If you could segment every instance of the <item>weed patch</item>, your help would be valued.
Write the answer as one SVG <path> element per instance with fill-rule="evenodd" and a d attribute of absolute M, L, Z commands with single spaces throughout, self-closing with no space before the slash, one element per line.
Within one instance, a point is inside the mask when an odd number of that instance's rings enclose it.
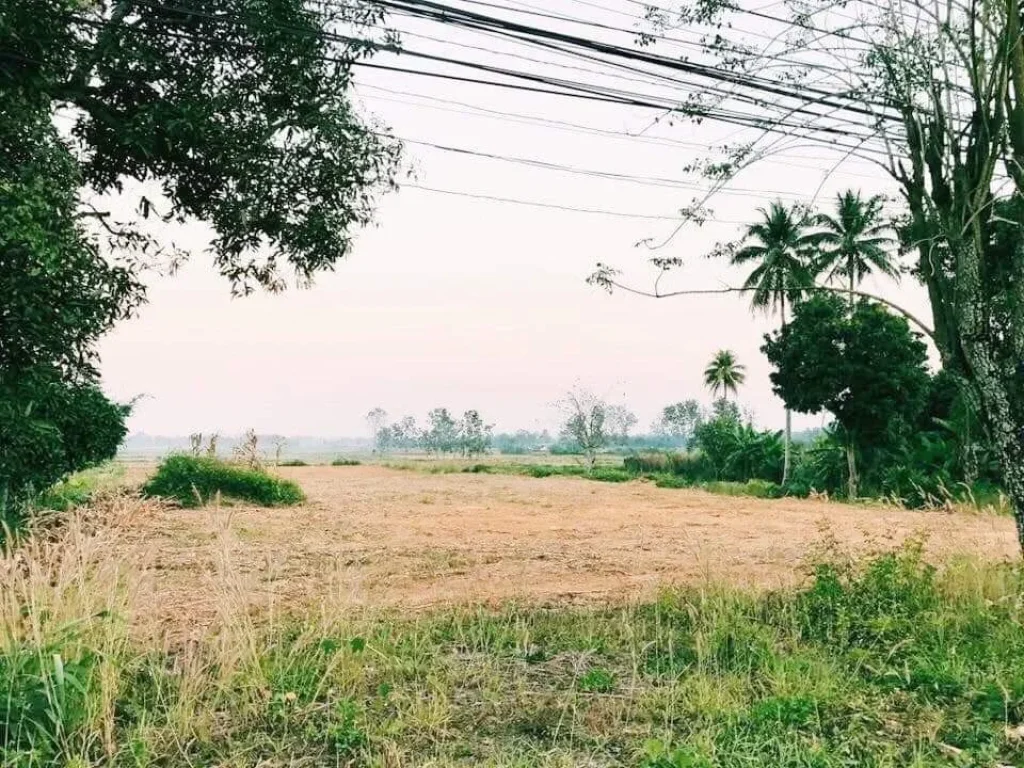
<path fill-rule="evenodd" d="M 218 495 L 266 506 L 292 505 L 304 501 L 304 495 L 295 483 L 271 475 L 263 471 L 240 467 L 212 458 L 175 455 L 162 462 L 154 476 L 147 482 L 143 489 L 145 494 L 173 499 L 185 507 L 202 506 Z"/>

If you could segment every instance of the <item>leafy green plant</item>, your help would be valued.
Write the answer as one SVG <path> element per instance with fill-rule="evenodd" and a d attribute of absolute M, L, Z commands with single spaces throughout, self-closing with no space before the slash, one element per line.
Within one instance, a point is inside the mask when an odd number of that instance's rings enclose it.
<path fill-rule="evenodd" d="M 66 745 L 75 732 L 85 726 L 88 716 L 88 700 L 98 661 L 98 655 L 87 649 L 76 657 L 68 657 L 66 649 L 75 644 L 69 632 L 46 647 L 34 647 L 23 643 L 0 651 L 0 756 L 36 755 L 37 764 L 66 764 Z M 33 763 L 28 760 L 14 765 Z"/>
<path fill-rule="evenodd" d="M 615 678 L 613 674 L 606 669 L 595 668 L 588 671 L 581 676 L 578 682 L 578 689 L 584 692 L 597 693 L 608 693 L 614 690 L 615 686 Z"/>
<path fill-rule="evenodd" d="M 56 370 L 36 369 L 30 372 L 12 376 L 0 376 L 0 515 L 10 525 L 17 527 L 25 513 L 31 510 L 31 499 L 74 472 L 94 466 L 113 458 L 127 430 L 125 422 L 130 408 L 108 400 L 97 386 L 87 383 L 67 383 Z"/>
<path fill-rule="evenodd" d="M 268 506 L 291 505 L 302 502 L 305 496 L 294 482 L 275 477 L 263 471 L 243 468 L 215 459 L 182 455 L 174 455 L 162 462 L 154 476 L 146 484 L 143 490 L 148 495 L 174 499 L 184 507 L 202 506 L 218 495 Z"/>

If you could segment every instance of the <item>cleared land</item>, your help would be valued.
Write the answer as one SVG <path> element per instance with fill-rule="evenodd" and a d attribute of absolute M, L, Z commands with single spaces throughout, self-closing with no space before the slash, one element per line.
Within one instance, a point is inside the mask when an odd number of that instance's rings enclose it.
<path fill-rule="evenodd" d="M 249 608 L 282 610 L 321 605 L 330 611 L 357 607 L 419 609 L 454 603 L 497 603 L 512 600 L 543 604 L 650 595 L 660 587 L 708 580 L 768 588 L 791 585 L 806 573 L 802 566 L 832 540 L 841 552 L 853 554 L 890 549 L 911 537 L 924 537 L 929 556 L 973 555 L 992 560 L 1011 559 L 1015 553 L 1012 521 L 994 516 L 909 511 L 878 506 L 856 506 L 806 500 L 766 500 L 721 496 L 690 490 L 659 489 L 648 483 L 608 484 L 573 478 L 459 474 L 437 475 L 366 466 L 283 468 L 280 473 L 299 482 L 310 500 L 300 507 L 271 509 L 232 505 L 185 510 L 146 505 L 122 524 L 123 556 L 137 574 L 147 572 L 147 603 L 160 625 L 190 634 L 214 622 L 226 599 Z M 141 476 L 142 468 L 132 467 L 131 479 Z"/>

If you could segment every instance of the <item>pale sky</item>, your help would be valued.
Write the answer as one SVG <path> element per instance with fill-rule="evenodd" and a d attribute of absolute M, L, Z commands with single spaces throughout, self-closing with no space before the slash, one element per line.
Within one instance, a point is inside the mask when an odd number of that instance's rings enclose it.
<path fill-rule="evenodd" d="M 758 349 L 778 319 L 750 315 L 746 300 L 737 296 L 673 298 L 659 301 L 620 294 L 609 296 L 584 282 L 599 260 L 622 268 L 633 283 L 649 289 L 651 274 L 638 241 L 671 233 L 674 222 L 552 210 L 430 192 L 407 184 L 558 205 L 671 218 L 693 198 L 692 190 L 576 175 L 446 152 L 409 142 L 405 156 L 416 177 L 381 199 L 376 226 L 360 234 L 353 254 L 309 289 L 235 299 L 202 252 L 209 232 L 195 224 L 174 234 L 198 254 L 177 276 L 153 278 L 149 303 L 136 319 L 121 324 L 100 346 L 105 387 L 118 399 L 146 394 L 130 420 L 131 431 L 168 435 L 210 430 L 232 435 L 253 426 L 258 432 L 322 436 L 363 435 L 367 410 L 380 405 L 395 418 L 443 406 L 459 412 L 474 407 L 501 431 L 554 425 L 553 403 L 575 380 L 632 408 L 645 429 L 665 404 L 691 397 L 710 400 L 701 383 L 702 369 L 717 349 L 732 349 L 748 369 L 740 400 L 764 426 L 782 427 L 783 406 L 771 395 L 768 364 Z M 734 126 L 653 125 L 651 111 L 360 69 L 358 99 L 364 109 L 406 139 L 601 171 L 701 183 L 681 170 L 708 144 L 738 131 Z M 821 184 L 820 199 L 829 203 L 837 190 L 892 191 L 891 182 L 870 165 L 852 162 L 821 185 L 830 158 L 826 149 L 814 148 L 781 157 L 744 173 L 734 186 L 755 192 L 725 195 L 711 202 L 717 220 L 745 223 L 778 194 L 809 201 Z M 686 229 L 660 254 L 684 257 L 687 265 L 663 286 L 714 287 L 739 284 L 743 275 L 703 256 L 715 242 L 737 236 L 737 223 L 712 223 Z M 621 86 L 629 83 L 406 36 L 408 48 Z M 603 0 L 608 12 L 576 0 L 551 0 L 543 10 L 628 27 L 639 6 L 617 0 Z M 524 49 L 487 38 L 394 19 L 400 29 L 522 55 Z M 424 97 L 642 136 L 613 136 L 502 118 Z M 898 286 L 886 281 L 867 285 L 928 318 L 926 295 L 911 279 Z M 375 61 L 463 74 L 467 71 L 382 54 Z M 631 83 L 641 93 L 669 95 L 665 86 Z M 822 417 L 796 417 L 796 427 L 821 425 Z M 629 35 L 608 33 L 605 39 L 628 46 Z M 594 37 L 593 29 L 558 27 Z M 555 62 L 557 53 L 531 54 Z"/>

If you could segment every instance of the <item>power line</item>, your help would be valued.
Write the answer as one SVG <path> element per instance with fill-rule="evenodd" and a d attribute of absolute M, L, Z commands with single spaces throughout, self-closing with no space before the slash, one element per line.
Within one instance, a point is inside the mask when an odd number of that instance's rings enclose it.
<path fill-rule="evenodd" d="M 727 69 L 686 61 L 680 61 L 644 51 L 636 50 L 552 30 L 520 24 L 516 22 L 470 11 L 430 0 L 378 0 L 378 4 L 384 7 L 442 23 L 472 29 L 493 29 L 508 34 L 517 33 L 546 39 L 632 60 L 650 63 L 710 79 L 724 82 L 787 98 L 805 99 L 807 103 L 835 107 L 876 118 L 877 114 L 860 106 L 866 100 L 848 95 L 749 75 L 742 75 Z M 462 0 L 473 5 L 510 10 L 506 7 L 479 0 Z M 849 103 L 842 104 L 832 99 L 847 99 Z M 874 106 L 887 108 L 883 103 Z"/>
<path fill-rule="evenodd" d="M 482 64 L 406 50 L 399 52 L 438 62 L 464 66 L 491 73 L 546 84 L 557 90 L 532 88 L 523 90 L 562 96 L 585 97 L 598 101 L 650 108 L 671 112 L 680 108 L 676 102 L 667 104 L 652 102 L 650 96 L 638 98 L 620 90 L 599 87 L 589 84 L 535 75 Z M 703 109 L 698 116 L 726 123 L 755 128 L 812 140 L 821 133 L 858 138 L 859 144 L 850 146 L 833 140 L 832 145 L 851 151 L 869 151 L 861 145 L 872 136 L 853 132 L 830 125 L 807 126 L 799 123 L 787 123 L 780 119 L 768 120 L 764 117 L 734 111 Z M 346 65 L 367 67 L 432 77 L 445 77 L 449 79 L 508 88 L 509 84 L 454 76 L 388 66 L 362 61 L 344 61 Z M 137 0 L 143 5 L 162 10 L 178 10 L 183 13 L 210 19 L 217 22 L 230 22 L 230 16 L 223 14 L 207 14 L 188 8 L 180 8 Z M 375 44 L 374 42 L 325 32 L 323 38 L 359 45 Z M 275 28 L 290 29 L 302 34 L 318 34 L 306 29 L 297 29 L 275 24 Z M 395 8 L 395 3 L 390 0 L 379 0 L 380 4 Z M 810 113 L 817 119 L 828 118 L 828 114 Z M 800 134 L 800 130 L 813 130 L 811 135 Z M 738 98 L 735 93 L 725 93 L 729 98 Z M 790 112 L 801 111 L 800 107 L 790 108 Z M 844 105 L 835 105 L 835 109 L 846 109 Z M 763 107 L 764 102 L 753 102 Z M 438 7 L 437 3 L 429 3 L 433 7 Z M 629 53 L 628 49 L 616 49 Z"/>
<path fill-rule="evenodd" d="M 458 155 L 522 165 L 539 169 L 613 181 L 618 181 L 656 187 L 688 190 L 710 194 L 712 190 L 695 183 L 684 180 L 653 176 L 642 176 L 595 169 L 583 168 L 524 157 L 490 153 L 472 149 L 451 146 L 397 136 L 403 142 Z M 767 197 L 782 198 L 804 202 L 813 202 L 813 198 L 778 190 L 735 187 L 725 187 L 715 192 L 719 194 L 759 198 L 763 199 Z"/>
<path fill-rule="evenodd" d="M 467 103 L 390 89 L 363 83 L 359 88 L 429 100 L 440 104 L 422 104 L 412 101 L 369 94 L 362 97 L 381 101 L 415 107 L 419 109 L 430 109 L 468 116 L 569 132 L 578 135 L 588 135 L 667 147 L 693 148 L 707 150 L 706 144 L 667 138 L 646 136 L 624 131 L 609 130 L 581 124 L 542 118 L 536 116 L 488 109 Z M 769 158 L 761 162 L 821 172 L 829 169 L 787 160 Z M 843 170 L 834 172 L 839 175 L 876 180 L 878 176 Z M 829 158 L 817 156 L 804 156 L 804 159 L 829 161 Z M 466 109 L 441 106 L 441 104 L 462 106 Z"/>
<path fill-rule="evenodd" d="M 682 217 L 623 212 L 611 210 L 588 208 L 505 197 L 487 194 L 444 189 L 408 183 L 401 188 L 410 188 L 438 194 L 504 203 L 576 213 L 642 220 L 680 222 Z M 719 223 L 742 224 L 747 222 L 707 219 Z"/>

